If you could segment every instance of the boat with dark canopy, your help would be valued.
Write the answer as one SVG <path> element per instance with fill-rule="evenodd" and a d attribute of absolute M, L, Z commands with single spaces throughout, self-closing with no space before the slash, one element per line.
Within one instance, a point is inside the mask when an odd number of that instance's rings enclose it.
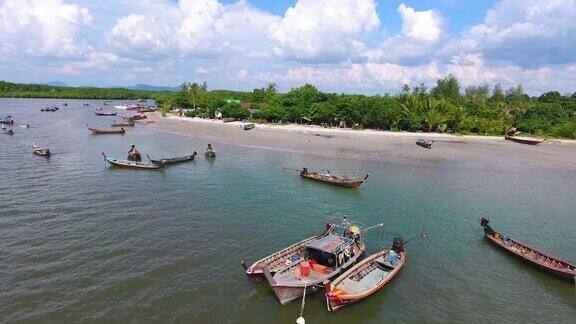
<path fill-rule="evenodd" d="M 406 262 L 407 258 L 404 248 L 404 243 L 401 237 L 394 238 L 392 247 L 374 254 L 361 261 L 331 282 L 327 281 L 323 283 L 326 291 L 325 295 L 328 311 L 334 311 L 364 299 L 376 293 L 394 278 L 402 269 Z"/>
<path fill-rule="evenodd" d="M 341 273 L 354 264 L 358 260 L 365 250 L 364 237 L 364 232 L 370 228 L 384 225 L 380 224 L 362 230 L 357 226 L 348 222 L 345 218 L 343 222 L 344 228 L 343 234 L 339 235 L 335 231 L 309 242 L 299 259 L 272 275 L 268 266 L 263 267 L 263 272 L 270 286 L 278 298 L 281 304 L 284 305 L 309 293 L 317 292 L 317 286 Z"/>
<path fill-rule="evenodd" d="M 300 176 L 304 178 L 313 180 L 341 187 L 352 188 L 356 189 L 364 183 L 365 183 L 369 176 L 369 173 L 362 179 L 354 179 L 346 177 L 330 175 L 331 174 L 324 174 L 316 172 L 310 172 L 307 168 L 303 168 L 300 172 Z"/>
<path fill-rule="evenodd" d="M 169 165 L 192 161 L 194 160 L 197 153 L 195 150 L 192 154 L 180 157 L 171 158 L 157 159 L 150 159 L 150 163 L 157 165 Z"/>
<path fill-rule="evenodd" d="M 126 160 L 113 157 L 108 157 L 103 151 L 102 155 L 104 156 L 105 161 L 112 165 L 112 166 L 124 168 L 140 169 L 153 170 L 163 170 L 164 166 L 163 164 L 157 165 L 150 163 L 141 162 L 133 161 Z"/>
<path fill-rule="evenodd" d="M 485 237 L 495 244 L 511 254 L 557 277 L 573 282 L 575 281 L 576 273 L 576 265 L 552 256 L 544 252 L 538 250 L 518 241 L 505 236 L 493 230 L 489 224 L 489 220 L 482 218 L 480 223 L 484 229 Z"/>

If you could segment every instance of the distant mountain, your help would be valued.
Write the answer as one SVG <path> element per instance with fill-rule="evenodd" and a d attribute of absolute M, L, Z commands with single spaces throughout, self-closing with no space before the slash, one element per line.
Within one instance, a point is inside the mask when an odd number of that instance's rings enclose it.
<path fill-rule="evenodd" d="M 52 81 L 50 82 L 44 84 L 51 86 L 64 87 L 68 86 L 64 83 L 65 82 L 60 81 Z"/>
<path fill-rule="evenodd" d="M 128 89 L 133 90 L 154 91 L 170 91 L 175 92 L 180 90 L 180 86 L 169 87 L 171 86 L 156 86 L 144 84 L 137 84 L 137 85 L 126 87 Z"/>

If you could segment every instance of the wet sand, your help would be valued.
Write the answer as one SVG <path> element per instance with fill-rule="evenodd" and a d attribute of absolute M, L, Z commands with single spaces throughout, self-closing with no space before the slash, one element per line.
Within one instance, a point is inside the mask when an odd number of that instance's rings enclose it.
<path fill-rule="evenodd" d="M 514 170 L 533 168 L 562 168 L 576 171 L 576 141 L 562 140 L 548 140 L 539 146 L 533 146 L 506 141 L 503 137 L 473 136 L 459 136 L 446 134 L 424 133 L 389 132 L 370 130 L 331 129 L 313 126 L 287 125 L 257 125 L 255 129 L 244 132 L 241 122 L 224 123 L 217 121 L 194 118 L 162 117 L 156 114 L 150 114 L 149 118 L 156 121 L 149 126 L 158 131 L 204 139 L 216 145 L 221 143 L 284 151 L 317 156 L 372 160 L 419 165 L 438 165 L 463 164 L 480 168 Z M 435 140 L 432 149 L 426 149 L 414 144 L 418 138 L 429 138 Z"/>

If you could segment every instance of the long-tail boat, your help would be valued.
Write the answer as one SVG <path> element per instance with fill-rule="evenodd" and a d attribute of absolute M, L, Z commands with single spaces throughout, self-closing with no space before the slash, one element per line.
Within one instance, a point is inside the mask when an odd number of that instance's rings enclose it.
<path fill-rule="evenodd" d="M 307 168 L 303 168 L 300 172 L 301 177 L 321 182 L 337 186 L 356 189 L 361 185 L 368 179 L 369 175 L 368 173 L 363 179 L 354 179 L 346 177 L 341 177 L 328 174 L 323 174 L 316 172 L 310 172 Z"/>
<path fill-rule="evenodd" d="M 401 238 L 397 236 L 394 240 L 392 247 L 372 255 L 363 260 L 332 281 L 333 282 L 325 281 L 324 286 L 326 291 L 325 295 L 328 311 L 336 311 L 344 307 L 368 297 L 376 293 L 394 278 L 402 269 L 406 262 L 407 258 L 404 248 L 404 244 Z"/>
<path fill-rule="evenodd" d="M 346 222 L 347 226 L 342 236 L 332 233 L 311 241 L 307 245 L 301 258 L 294 263 L 278 271 L 272 276 L 268 266 L 263 267 L 263 272 L 270 286 L 278 298 L 281 304 L 284 305 L 296 299 L 300 298 L 305 294 L 317 292 L 317 286 L 321 285 L 325 280 L 329 280 L 341 273 L 354 264 L 358 260 L 365 250 L 364 237 L 363 233 L 367 230 L 362 230 L 357 226 Z M 381 223 L 375 226 L 382 226 Z"/>
<path fill-rule="evenodd" d="M 505 136 L 505 140 L 507 140 L 523 144 L 531 145 L 535 145 L 536 146 L 542 144 L 547 139 L 540 139 L 532 137 L 526 137 L 516 136 L 521 133 L 519 132 L 514 128 L 513 127 L 510 131 L 506 132 Z"/>
<path fill-rule="evenodd" d="M 49 149 L 44 149 L 40 146 L 35 144 L 33 144 L 33 154 L 40 156 L 42 156 L 48 158 L 51 156 L 51 153 Z"/>
<path fill-rule="evenodd" d="M 332 231 L 332 224 L 327 223 L 325 232 L 319 235 L 310 237 L 298 242 L 272 254 L 258 260 L 248 267 L 245 261 L 242 261 L 242 266 L 244 269 L 247 276 L 254 282 L 258 282 L 264 279 L 263 268 L 267 266 L 269 271 L 273 275 L 277 272 L 299 261 L 305 253 L 306 248 L 309 243 L 331 233 Z"/>
<path fill-rule="evenodd" d="M 198 152 L 194 151 L 193 154 L 188 155 L 181 157 L 170 158 L 158 159 L 150 159 L 150 163 L 157 165 L 167 165 L 176 164 L 184 162 L 193 161 Z"/>
<path fill-rule="evenodd" d="M 418 145 L 425 148 L 430 149 L 431 149 L 432 145 L 434 142 L 434 140 L 432 140 L 418 139 L 416 143 Z"/>
<path fill-rule="evenodd" d="M 576 277 L 576 265 L 552 256 L 544 252 L 538 250 L 518 241 L 505 236 L 493 230 L 489 224 L 489 220 L 482 218 L 480 223 L 484 229 L 485 237 L 498 246 L 515 256 L 557 277 L 574 282 Z"/>
<path fill-rule="evenodd" d="M 9 135 L 14 135 L 14 133 L 12 129 L 6 128 L 2 128 L 2 133 Z"/>
<path fill-rule="evenodd" d="M 133 122 L 138 120 L 142 120 L 147 118 L 147 116 L 142 114 L 143 115 L 136 115 L 132 116 L 122 117 L 125 121 L 131 121 Z"/>
<path fill-rule="evenodd" d="M 125 134 L 125 132 L 126 132 L 124 128 L 122 128 L 118 130 L 106 130 L 93 128 L 88 125 L 87 124 L 88 129 L 93 133 L 91 134 L 97 135 L 116 134 Z"/>
<path fill-rule="evenodd" d="M 135 126 L 135 123 L 132 121 L 127 121 L 119 123 L 118 124 L 115 120 L 111 125 L 111 127 L 131 127 Z"/>
<path fill-rule="evenodd" d="M 150 163 L 141 162 L 133 161 L 126 160 L 113 157 L 107 157 L 104 151 L 102 154 L 106 162 L 107 162 L 113 166 L 125 168 L 141 169 L 154 170 L 163 170 L 164 164 L 157 165 Z"/>
<path fill-rule="evenodd" d="M 95 111 L 94 114 L 98 116 L 115 116 L 118 114 L 115 112 L 107 112 Z"/>

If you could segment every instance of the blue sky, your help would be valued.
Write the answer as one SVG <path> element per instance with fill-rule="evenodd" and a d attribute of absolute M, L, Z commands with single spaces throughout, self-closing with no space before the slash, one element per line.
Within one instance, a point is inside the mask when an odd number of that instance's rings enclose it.
<path fill-rule="evenodd" d="M 21 82 L 45 82 L 60 80 L 68 84 L 105 86 L 138 84 L 177 85 L 185 81 L 207 81 L 211 89 L 222 88 L 249 90 L 275 81 L 283 91 L 310 82 L 327 91 L 369 93 L 395 93 L 405 84 L 432 86 L 437 79 L 450 73 L 456 75 L 464 86 L 501 83 L 505 88 L 522 84 L 528 93 L 535 94 L 550 90 L 558 90 L 568 93 L 576 92 L 576 0 L 435 0 L 398 1 L 368 0 L 103 0 L 0 0 L 0 79 Z"/>

